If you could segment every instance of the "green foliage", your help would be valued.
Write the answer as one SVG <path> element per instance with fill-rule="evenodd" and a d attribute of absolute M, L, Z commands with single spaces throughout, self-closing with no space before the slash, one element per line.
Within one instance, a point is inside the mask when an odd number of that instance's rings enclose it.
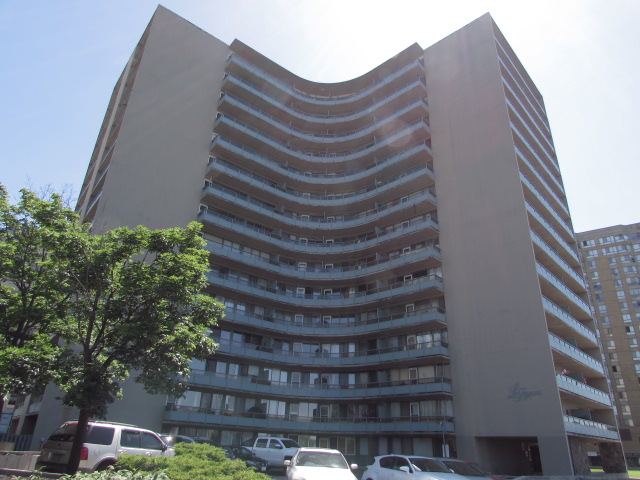
<path fill-rule="evenodd" d="M 134 471 L 158 473 L 164 471 L 170 480 L 269 480 L 269 476 L 249 469 L 243 461 L 226 459 L 223 449 L 204 444 L 191 444 L 181 443 L 176 446 L 176 457 L 151 457 L 124 455 L 120 456 L 115 467 L 118 472 L 122 469 L 129 471 Z"/>
<path fill-rule="evenodd" d="M 163 471 L 153 472 L 139 471 L 121 470 L 117 472 L 108 468 L 107 470 L 88 473 L 78 473 L 74 475 L 64 475 L 59 478 L 66 480 L 74 479 L 81 480 L 170 480 L 168 476 Z M 29 480 L 42 480 L 42 477 L 37 476 L 33 476 L 29 477 Z"/>
<path fill-rule="evenodd" d="M 79 224 L 77 215 L 65 206 L 60 195 L 52 195 L 45 200 L 28 190 L 22 190 L 20 200 L 14 205 L 10 203 L 6 189 L 0 183 L 0 399 L 9 393 L 17 394 L 26 393 L 39 383 L 43 384 L 51 380 L 59 367 L 58 358 L 60 351 L 51 339 L 60 319 L 65 317 L 68 302 L 67 279 L 57 263 L 51 256 L 52 251 L 66 248 L 73 237 L 87 233 Z"/>

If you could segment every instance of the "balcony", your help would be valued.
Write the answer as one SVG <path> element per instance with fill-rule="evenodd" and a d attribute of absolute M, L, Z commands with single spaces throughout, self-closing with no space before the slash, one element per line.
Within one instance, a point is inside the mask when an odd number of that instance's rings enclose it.
<path fill-rule="evenodd" d="M 560 257 L 556 251 L 541 238 L 538 234 L 531 230 L 530 232 L 534 244 L 544 251 L 546 255 L 553 259 L 557 266 L 561 268 L 563 273 L 570 277 L 574 282 L 574 286 L 583 290 L 585 290 L 584 280 L 569 264 Z"/>
<path fill-rule="evenodd" d="M 307 162 L 317 165 L 329 163 L 337 163 L 361 160 L 366 160 L 376 155 L 390 155 L 395 144 L 402 144 L 418 137 L 427 138 L 431 132 L 426 117 L 414 121 L 403 126 L 399 129 L 374 140 L 363 146 L 343 151 L 330 151 L 328 146 L 333 144 L 326 144 L 324 151 L 308 151 L 298 150 L 277 138 L 253 127 L 229 115 L 220 113 L 214 124 L 214 130 L 217 134 L 242 138 L 241 143 L 271 152 L 272 155 L 284 158 L 288 162 Z M 312 165 L 304 168 L 314 168 Z"/>
<path fill-rule="evenodd" d="M 601 439 L 615 440 L 619 440 L 617 427 L 587 420 L 581 418 L 564 415 L 564 424 L 566 432 L 570 434 L 593 437 Z"/>
<path fill-rule="evenodd" d="M 346 431 L 356 434 L 368 435 L 414 433 L 438 435 L 454 433 L 453 417 L 439 417 L 415 416 L 379 418 L 375 417 L 305 417 L 297 415 L 281 415 L 253 414 L 240 412 L 211 410 L 202 408 L 168 405 L 165 411 L 164 422 L 173 424 L 216 425 L 216 427 L 236 427 L 259 431 L 284 432 L 296 434 L 323 433 L 327 434 Z"/>
<path fill-rule="evenodd" d="M 568 357 L 572 360 L 602 375 L 605 375 L 604 367 L 600 361 L 558 337 L 553 334 L 549 333 L 550 346 L 554 350 Z"/>
<path fill-rule="evenodd" d="M 289 235 L 272 232 L 266 228 L 248 224 L 245 220 L 240 220 L 219 212 L 213 212 L 206 210 L 200 210 L 197 221 L 203 222 L 206 228 L 208 224 L 214 225 L 218 228 L 227 228 L 236 233 L 240 233 L 248 238 L 255 238 L 261 243 L 271 245 L 280 249 L 286 249 L 296 253 L 329 255 L 334 254 L 345 254 L 373 250 L 378 251 L 379 248 L 384 248 L 384 242 L 393 241 L 404 236 L 415 238 L 414 240 L 435 238 L 439 231 L 439 225 L 434 219 L 427 215 L 421 219 L 410 221 L 408 225 L 404 224 L 400 226 L 389 227 L 379 233 L 372 233 L 362 237 L 355 237 L 351 240 L 328 243 L 320 241 L 304 241 L 291 239 Z"/>
<path fill-rule="evenodd" d="M 610 407 L 612 406 L 611 400 L 608 393 L 589 386 L 565 375 L 558 374 L 556 375 L 558 388 L 565 391 L 585 398 L 603 405 Z"/>
<path fill-rule="evenodd" d="M 222 96 L 219 102 L 219 112 L 229 115 L 239 121 L 248 122 L 255 126 L 258 130 L 262 129 L 277 137 L 282 141 L 289 142 L 296 148 L 321 148 L 323 144 L 330 144 L 345 150 L 352 148 L 357 148 L 359 144 L 371 142 L 376 136 L 384 136 L 384 132 L 393 131 L 394 125 L 400 123 L 410 123 L 419 118 L 428 117 L 427 103 L 420 97 L 390 113 L 377 115 L 372 118 L 370 123 L 351 130 L 334 124 L 318 125 L 315 130 L 304 130 L 293 125 L 289 118 L 281 119 L 256 107 L 255 105 L 232 94 L 227 93 Z M 327 133 L 329 128 L 336 133 Z"/>
<path fill-rule="evenodd" d="M 585 316 L 590 317 L 590 309 L 586 302 L 575 293 L 559 278 L 538 262 L 536 262 L 538 274 L 548 282 L 555 290 L 546 292 L 543 287 L 543 294 L 550 296 L 557 291 L 563 295 L 553 299 L 558 303 L 565 303 L 562 296 L 567 298 L 572 304 L 583 312 Z"/>
<path fill-rule="evenodd" d="M 542 238 L 548 243 L 556 243 L 574 263 L 577 266 L 581 265 L 577 254 L 565 239 L 559 235 L 555 229 L 529 202 L 525 200 L 525 205 L 527 210 L 538 223 L 543 227 L 541 231 L 537 232 L 541 238 Z"/>
<path fill-rule="evenodd" d="M 276 362 L 285 365 L 293 365 L 301 367 L 339 367 L 343 368 L 366 365 L 382 365 L 392 363 L 412 361 L 419 359 L 428 362 L 435 363 L 442 362 L 449 357 L 448 342 L 434 341 L 358 352 L 336 353 L 326 351 L 318 344 L 315 352 L 299 351 L 285 351 L 259 345 L 252 345 L 242 342 L 235 342 L 224 339 L 215 339 L 219 343 L 218 354 L 229 354 L 254 361 Z"/>
<path fill-rule="evenodd" d="M 395 314 L 363 320 L 343 321 L 339 318 L 332 318 L 330 322 L 297 322 L 276 318 L 256 315 L 252 315 L 237 311 L 227 312 L 222 322 L 229 321 L 235 324 L 249 326 L 257 330 L 266 330 L 272 334 L 278 332 L 294 333 L 302 335 L 327 336 L 338 338 L 374 332 L 389 332 L 393 330 L 414 330 L 419 325 L 425 329 L 437 329 L 444 328 L 446 324 L 445 310 L 435 307 L 430 307 L 423 309 Z"/>
<path fill-rule="evenodd" d="M 543 297 L 543 303 L 545 310 L 555 318 L 563 322 L 563 324 L 571 329 L 571 331 L 589 341 L 592 347 L 597 345 L 597 339 L 595 331 L 588 328 L 569 314 L 563 309 L 545 297 Z"/>
<path fill-rule="evenodd" d="M 441 258 L 440 249 L 436 247 L 423 248 L 390 258 L 383 259 L 349 267 L 328 268 L 320 268 L 302 267 L 267 259 L 259 255 L 255 255 L 249 252 L 217 243 L 207 242 L 206 248 L 213 253 L 215 257 L 223 258 L 254 267 L 254 270 L 259 270 L 261 274 L 268 272 L 279 275 L 280 278 L 289 277 L 289 281 L 339 281 L 363 277 L 376 274 L 399 267 L 420 264 L 420 268 L 432 268 L 441 264 Z M 270 276 L 271 280 L 277 276 Z"/>
<path fill-rule="evenodd" d="M 398 105 L 417 97 L 425 98 L 427 94 L 425 82 L 420 78 L 413 78 L 407 83 L 381 98 L 376 98 L 375 103 L 365 105 L 358 109 L 344 113 L 317 113 L 305 112 L 291 107 L 269 93 L 234 74 L 230 73 L 225 78 L 222 88 L 225 93 L 235 92 L 239 97 L 252 98 L 254 103 L 260 103 L 262 107 L 270 111 L 275 111 L 280 118 L 292 118 L 294 123 L 309 125 L 331 125 L 336 127 L 353 124 L 360 124 L 371 116 L 389 105 Z"/>
<path fill-rule="evenodd" d="M 440 396 L 451 394 L 451 384 L 450 379 L 438 378 L 430 378 L 389 382 L 374 382 L 367 384 L 353 384 L 337 385 L 321 383 L 311 385 L 302 383 L 280 382 L 254 377 L 230 376 L 203 371 L 193 371 L 187 382 L 192 386 L 208 387 L 218 391 L 250 392 L 252 395 L 257 394 L 269 396 L 283 396 L 291 398 L 316 399 L 320 401 L 333 400 L 339 401 L 361 399 L 369 401 L 377 397 L 388 397 L 398 395 L 408 395 L 424 397 L 432 394 Z"/>
<path fill-rule="evenodd" d="M 361 168 L 344 170 L 339 172 L 330 172 L 326 167 L 321 171 L 304 171 L 290 166 L 286 163 L 281 163 L 261 154 L 243 144 L 222 135 L 216 135 L 212 141 L 211 146 L 211 152 L 223 151 L 222 157 L 227 152 L 237 156 L 245 162 L 248 160 L 254 162 L 256 168 L 260 168 L 271 179 L 274 174 L 283 176 L 289 179 L 307 183 L 333 185 L 340 181 L 349 182 L 365 179 L 375 178 L 374 175 L 381 174 L 383 170 L 393 167 L 406 160 L 416 157 L 421 159 L 423 164 L 432 158 L 431 148 L 426 141 L 419 141 L 404 149 L 384 158 L 375 158 L 373 163 Z"/>
<path fill-rule="evenodd" d="M 308 307 L 339 308 L 387 300 L 397 296 L 414 296 L 418 294 L 426 298 L 443 294 L 443 288 L 442 277 L 436 274 L 431 274 L 405 281 L 391 284 L 361 292 L 346 293 L 342 292 L 303 294 L 297 294 L 291 291 L 280 290 L 270 287 L 231 276 L 210 271 L 207 275 L 208 280 L 212 285 L 237 292 L 243 295 L 255 296 L 273 302 L 287 304 L 293 307 L 298 306 Z"/>
<path fill-rule="evenodd" d="M 263 82 L 273 85 L 287 96 L 306 103 L 326 107 L 335 106 L 345 104 L 353 103 L 363 99 L 384 88 L 413 70 L 416 70 L 416 76 L 423 71 L 423 67 L 419 60 L 414 61 L 388 75 L 381 80 L 372 82 L 370 85 L 359 91 L 348 94 L 340 93 L 334 96 L 329 92 L 321 96 L 303 92 L 293 87 L 256 66 L 236 54 L 232 54 L 227 61 L 227 69 L 231 74 L 236 70 L 243 70 Z"/>
<path fill-rule="evenodd" d="M 285 184 L 279 184 L 215 157 L 211 157 L 207 171 L 208 175 L 214 172 L 223 173 L 244 186 L 242 190 L 248 194 L 254 192 L 262 194 L 269 193 L 282 203 L 299 203 L 297 208 L 308 207 L 328 208 L 334 206 L 344 207 L 359 202 L 363 202 L 390 191 L 402 189 L 410 192 L 411 183 L 419 184 L 421 188 L 432 186 L 435 182 L 434 173 L 430 165 L 426 164 L 419 165 L 388 178 L 383 181 L 376 181 L 372 186 L 369 181 L 366 187 L 355 191 L 341 192 L 336 191 L 341 185 L 333 183 L 330 195 L 327 188 L 322 195 L 302 192 L 289 187 Z M 350 182 L 349 187 L 354 188 Z"/>
<path fill-rule="evenodd" d="M 361 233 L 359 229 L 373 223 L 377 225 L 384 223 L 397 223 L 405 219 L 385 218 L 412 208 L 411 215 L 415 217 L 435 210 L 437 201 L 435 196 L 428 190 L 419 191 L 375 208 L 353 214 L 347 214 L 338 216 L 330 215 L 303 217 L 301 214 L 286 212 L 272 205 L 247 195 L 227 188 L 217 183 L 204 187 L 201 199 L 202 203 L 221 204 L 220 200 L 228 202 L 230 208 L 245 208 L 241 216 L 250 220 L 264 222 L 274 221 L 273 226 L 277 223 L 282 224 L 279 228 L 289 228 L 296 227 L 302 230 L 304 234 L 309 236 L 318 235 L 317 229 L 322 235 L 344 235 L 349 233 L 339 231 L 346 229 L 358 229 L 351 234 Z"/>

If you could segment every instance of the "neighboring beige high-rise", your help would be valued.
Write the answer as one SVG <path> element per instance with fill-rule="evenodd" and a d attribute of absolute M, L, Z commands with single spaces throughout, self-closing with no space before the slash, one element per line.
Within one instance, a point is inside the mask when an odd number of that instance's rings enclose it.
<path fill-rule="evenodd" d="M 629 225 L 619 225 L 589 231 L 576 234 L 592 307 L 592 313 L 596 321 L 605 363 L 609 369 L 610 387 L 616 410 L 620 436 L 628 465 L 640 466 L 640 266 L 640 222 Z"/>
<path fill-rule="evenodd" d="M 474 460 L 495 473 L 515 475 L 589 473 L 589 453 L 599 453 L 610 472 L 625 468 L 558 164 L 542 98 L 488 13 L 424 51 L 416 43 L 361 77 L 329 85 L 299 78 L 238 40 L 227 45 L 160 6 L 115 87 L 78 202 L 78 212 L 100 232 L 119 225 L 182 226 L 195 219 L 201 220 L 212 257 L 209 292 L 225 303 L 227 315 L 214 333 L 221 345 L 213 359 L 195 363 L 186 398 L 149 397 L 134 387 L 110 409 L 109 419 L 136 423 L 158 430 L 206 437 L 221 444 L 237 443 L 259 433 L 293 437 L 304 445 L 335 447 L 362 465 L 380 454 L 455 455 Z M 64 416 L 45 409 L 55 395 L 45 392 L 38 422 L 31 422 L 34 438 L 45 437 Z"/>

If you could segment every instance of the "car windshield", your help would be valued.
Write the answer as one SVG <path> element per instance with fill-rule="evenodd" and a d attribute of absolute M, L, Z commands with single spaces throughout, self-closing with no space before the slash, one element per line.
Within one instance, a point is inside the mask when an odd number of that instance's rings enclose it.
<path fill-rule="evenodd" d="M 410 457 L 409 460 L 411 463 L 417 470 L 425 472 L 434 472 L 451 473 L 449 469 L 445 465 L 440 462 L 436 460 L 427 458 L 419 457 Z"/>
<path fill-rule="evenodd" d="M 472 465 L 465 462 L 458 461 L 458 462 L 445 460 L 443 463 L 456 473 L 461 475 L 468 476 L 475 476 L 484 477 L 485 475 L 479 470 Z"/>
<path fill-rule="evenodd" d="M 299 454 L 296 462 L 296 466 L 313 467 L 336 468 L 347 469 L 349 468 L 343 456 L 339 453 L 319 452 L 304 452 Z"/>
<path fill-rule="evenodd" d="M 281 441 L 285 448 L 300 448 L 300 446 L 296 441 L 288 439 L 281 439 Z"/>

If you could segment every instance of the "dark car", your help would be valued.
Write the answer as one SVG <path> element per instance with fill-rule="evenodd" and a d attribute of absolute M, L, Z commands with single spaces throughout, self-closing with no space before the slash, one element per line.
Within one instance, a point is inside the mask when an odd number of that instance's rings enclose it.
<path fill-rule="evenodd" d="M 174 447 L 178 443 L 193 443 L 196 441 L 192 438 L 184 435 L 160 434 L 160 437 L 165 444 L 170 447 Z"/>
<path fill-rule="evenodd" d="M 263 459 L 254 456 L 250 449 L 244 446 L 224 446 L 225 454 L 226 457 L 232 459 L 239 459 L 245 462 L 247 466 L 259 472 L 267 472 L 268 468 L 267 462 Z"/>

